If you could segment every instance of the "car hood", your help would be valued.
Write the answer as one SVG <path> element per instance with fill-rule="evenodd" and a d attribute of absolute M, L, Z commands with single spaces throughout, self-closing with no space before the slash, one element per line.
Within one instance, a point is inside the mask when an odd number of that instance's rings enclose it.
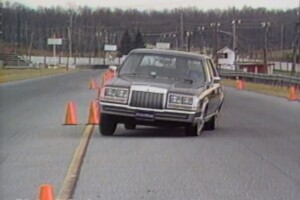
<path fill-rule="evenodd" d="M 170 92 L 177 92 L 185 94 L 189 94 L 194 95 L 202 92 L 205 88 L 205 83 L 201 82 L 194 81 L 191 85 L 191 83 L 187 83 L 181 80 L 177 80 L 168 78 L 154 77 L 127 77 L 123 76 L 125 77 L 116 77 L 109 81 L 107 83 L 108 86 L 123 87 L 129 87 L 133 85 L 140 85 L 145 86 L 156 87 L 166 89 Z"/>

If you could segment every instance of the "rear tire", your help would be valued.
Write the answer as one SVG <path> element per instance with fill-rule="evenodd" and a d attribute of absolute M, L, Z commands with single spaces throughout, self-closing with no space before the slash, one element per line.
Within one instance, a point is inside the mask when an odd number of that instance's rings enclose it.
<path fill-rule="evenodd" d="M 100 134 L 101 134 L 105 136 L 109 136 L 113 135 L 116 129 L 117 125 L 117 124 L 113 116 L 105 114 L 101 114 L 101 124 L 99 124 L 99 128 Z"/>

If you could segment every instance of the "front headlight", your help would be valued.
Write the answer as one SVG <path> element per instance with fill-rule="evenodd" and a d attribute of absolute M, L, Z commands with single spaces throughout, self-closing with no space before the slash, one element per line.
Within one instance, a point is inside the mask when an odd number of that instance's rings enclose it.
<path fill-rule="evenodd" d="M 169 99 L 169 103 L 176 104 L 180 104 L 182 99 L 182 97 L 177 95 L 170 95 Z"/>
<path fill-rule="evenodd" d="M 106 87 L 102 89 L 104 90 L 101 95 L 101 101 L 113 102 L 117 103 L 121 103 L 126 104 L 128 100 L 129 93 L 129 89 L 125 88 L 110 87 Z"/>
<path fill-rule="evenodd" d="M 191 105 L 193 105 L 193 97 L 182 97 L 182 104 Z"/>
<path fill-rule="evenodd" d="M 196 101 L 197 97 L 195 96 L 186 95 L 178 94 L 169 94 L 168 98 L 168 102 L 167 107 L 170 108 L 174 109 L 191 110 L 196 110 L 197 108 L 197 103 Z"/>

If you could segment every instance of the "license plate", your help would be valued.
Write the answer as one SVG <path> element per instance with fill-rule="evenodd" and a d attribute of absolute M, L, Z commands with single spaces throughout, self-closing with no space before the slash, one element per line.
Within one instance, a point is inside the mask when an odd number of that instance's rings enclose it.
<path fill-rule="evenodd" d="M 152 113 L 138 112 L 137 112 L 135 116 L 136 116 L 136 118 L 140 119 L 153 120 L 154 118 L 154 114 Z"/>

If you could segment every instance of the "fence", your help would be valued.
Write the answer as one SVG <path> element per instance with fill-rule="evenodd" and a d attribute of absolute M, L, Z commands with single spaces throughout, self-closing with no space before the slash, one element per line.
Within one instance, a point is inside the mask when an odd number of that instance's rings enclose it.
<path fill-rule="evenodd" d="M 291 62 L 284 62 L 274 61 L 270 61 L 270 64 L 273 64 L 273 69 L 279 71 L 290 72 L 292 71 L 292 67 L 293 63 Z M 238 61 L 243 62 L 258 62 L 263 63 L 263 60 L 247 59 L 243 58 Z M 300 63 L 296 63 L 295 70 L 296 72 L 300 73 Z"/>
<path fill-rule="evenodd" d="M 67 65 L 69 62 L 69 65 L 115 65 L 119 65 L 123 59 L 121 58 L 116 58 L 112 59 L 106 58 L 104 62 L 104 58 L 86 57 L 69 57 L 71 58 L 65 57 L 61 57 L 41 56 L 30 56 L 32 57 L 22 56 L 26 59 L 29 60 L 34 64 L 55 65 Z"/>
<path fill-rule="evenodd" d="M 290 72 L 292 71 L 292 67 L 293 63 L 289 62 L 273 62 L 274 66 L 274 70 L 285 71 Z M 296 63 L 295 70 L 296 72 L 300 72 L 300 64 L 298 63 Z"/>
<path fill-rule="evenodd" d="M 258 83 L 271 85 L 276 86 L 289 86 L 294 85 L 300 87 L 300 77 L 288 76 L 283 75 L 279 75 L 257 74 L 253 73 L 241 72 L 237 72 L 226 70 L 222 70 L 219 72 L 221 77 L 231 79 L 242 79 L 248 82 Z"/>

